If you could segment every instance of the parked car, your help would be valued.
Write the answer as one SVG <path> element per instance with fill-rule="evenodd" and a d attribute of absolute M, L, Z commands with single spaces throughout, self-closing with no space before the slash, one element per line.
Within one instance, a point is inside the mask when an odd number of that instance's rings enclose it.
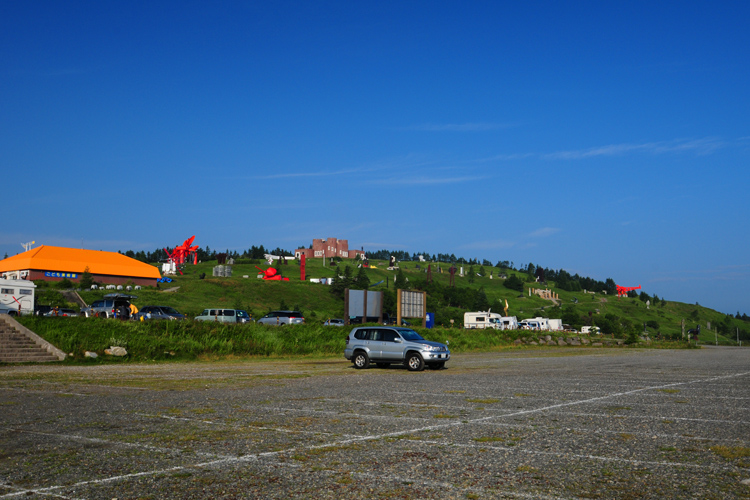
<path fill-rule="evenodd" d="M 404 364 L 409 371 L 421 371 L 426 366 L 432 369 L 441 369 L 450 358 L 450 352 L 446 344 L 426 340 L 412 329 L 400 327 L 354 327 L 347 337 L 344 355 L 346 359 L 352 361 L 356 369 L 366 369 L 372 361 L 379 367 L 387 367 L 393 363 Z"/>
<path fill-rule="evenodd" d="M 180 320 L 185 319 L 185 316 L 173 308 L 168 306 L 145 306 L 140 308 L 139 312 L 135 314 L 133 319 L 138 320 L 166 319 L 169 320 Z"/>
<path fill-rule="evenodd" d="M 68 308 L 53 308 L 43 314 L 43 316 L 58 316 L 71 317 L 75 317 L 79 316 L 79 313 L 72 309 Z"/>
<path fill-rule="evenodd" d="M 242 310 L 236 310 L 237 314 L 238 322 L 245 323 L 254 322 L 254 320 L 246 311 Z"/>
<path fill-rule="evenodd" d="M 87 317 L 97 316 L 106 318 L 123 317 L 126 319 L 130 317 L 130 301 L 137 298 L 137 296 L 119 293 L 106 294 L 101 300 L 95 301 L 88 307 L 81 310 L 81 313 Z"/>
<path fill-rule="evenodd" d="M 245 322 L 243 315 L 241 313 L 247 314 L 246 312 L 233 309 L 211 308 L 207 309 L 204 309 L 200 315 L 193 318 L 197 321 L 212 321 L 230 323 L 241 323 Z"/>
<path fill-rule="evenodd" d="M 297 311 L 272 311 L 267 314 L 258 320 L 257 323 L 260 324 L 279 326 L 299 324 L 304 324 L 305 320 L 301 312 Z"/>
<path fill-rule="evenodd" d="M 39 316 L 43 316 L 48 315 L 49 312 L 53 310 L 52 306 L 48 305 L 36 305 L 34 311 L 34 315 Z"/>
<path fill-rule="evenodd" d="M 334 318 L 326 320 L 323 324 L 323 326 L 336 326 L 341 327 L 345 326 L 345 323 L 343 319 L 332 319 Z"/>

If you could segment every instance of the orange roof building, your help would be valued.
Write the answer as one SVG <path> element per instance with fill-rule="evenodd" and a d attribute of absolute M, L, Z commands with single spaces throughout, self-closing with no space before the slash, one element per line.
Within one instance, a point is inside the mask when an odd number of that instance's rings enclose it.
<path fill-rule="evenodd" d="M 0 275 L 7 278 L 18 279 L 57 281 L 67 278 L 72 281 L 79 281 L 83 272 L 88 269 L 96 282 L 110 284 L 124 284 L 130 282 L 137 285 L 154 286 L 161 276 L 159 270 L 153 266 L 115 252 L 68 248 L 43 245 L 0 261 Z"/>

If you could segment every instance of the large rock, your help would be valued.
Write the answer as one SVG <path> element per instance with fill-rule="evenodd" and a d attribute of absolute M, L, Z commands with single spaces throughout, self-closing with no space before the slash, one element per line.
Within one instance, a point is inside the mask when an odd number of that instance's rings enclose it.
<path fill-rule="evenodd" d="M 105 349 L 105 354 L 115 356 L 119 356 L 119 357 L 128 355 L 127 354 L 127 352 L 125 348 L 117 346 L 111 346 L 110 349 Z"/>
<path fill-rule="evenodd" d="M 568 344 L 562 339 L 558 339 L 558 342 L 557 342 L 559 346 L 565 346 Z"/>

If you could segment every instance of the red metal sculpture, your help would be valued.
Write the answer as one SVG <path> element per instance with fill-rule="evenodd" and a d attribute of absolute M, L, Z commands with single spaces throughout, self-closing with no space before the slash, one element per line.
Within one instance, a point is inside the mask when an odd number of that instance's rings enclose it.
<path fill-rule="evenodd" d="M 618 298 L 624 296 L 626 296 L 628 292 L 634 290 L 641 289 L 640 285 L 636 287 L 624 287 L 617 285 L 616 284 Z"/>
<path fill-rule="evenodd" d="M 276 274 L 279 272 L 274 268 L 270 267 L 265 270 L 262 269 L 257 266 L 254 266 L 264 275 L 263 278 L 265 280 L 272 280 L 289 281 L 289 278 L 283 277 L 279 274 Z"/>
<path fill-rule="evenodd" d="M 164 250 L 167 254 L 169 261 L 173 262 L 177 270 L 182 274 L 183 274 L 178 265 L 185 263 L 191 253 L 193 256 L 193 263 L 197 265 L 197 251 L 199 247 L 197 245 L 191 246 L 195 238 L 195 234 L 192 237 L 184 241 L 182 245 L 176 246 L 171 253 L 165 248 Z"/>

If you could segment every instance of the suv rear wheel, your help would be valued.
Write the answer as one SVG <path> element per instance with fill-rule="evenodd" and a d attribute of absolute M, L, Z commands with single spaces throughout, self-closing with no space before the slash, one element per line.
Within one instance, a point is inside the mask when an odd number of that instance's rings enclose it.
<path fill-rule="evenodd" d="M 407 359 L 406 366 L 409 371 L 422 371 L 424 368 L 424 361 L 421 355 L 415 352 L 407 354 Z"/>
<path fill-rule="evenodd" d="M 354 367 L 358 369 L 365 369 L 369 367 L 370 361 L 368 355 L 363 351 L 357 351 L 355 354 L 353 359 Z"/>

